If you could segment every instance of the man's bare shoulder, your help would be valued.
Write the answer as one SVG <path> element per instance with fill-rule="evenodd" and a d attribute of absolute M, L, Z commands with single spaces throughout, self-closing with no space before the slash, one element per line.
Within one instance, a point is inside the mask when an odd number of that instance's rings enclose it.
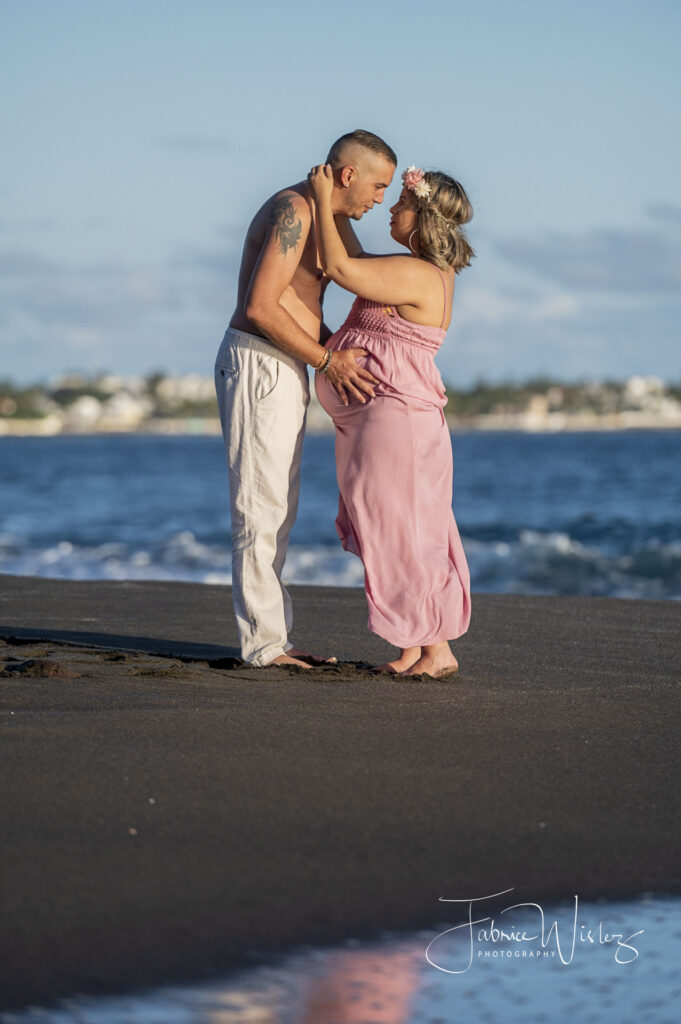
<path fill-rule="evenodd" d="M 293 186 L 281 190 L 270 197 L 266 204 L 270 220 L 277 218 L 282 214 L 294 216 L 300 219 L 303 224 L 309 226 L 312 219 L 311 206 L 306 194 L 299 190 L 299 186 Z"/>
<path fill-rule="evenodd" d="M 312 217 L 310 203 L 300 185 L 283 188 L 269 197 L 261 206 L 255 216 L 254 220 L 261 219 L 269 221 L 283 212 L 300 218 L 303 224 L 310 224 Z"/>
<path fill-rule="evenodd" d="M 266 219 L 268 224 L 275 232 L 281 252 L 285 255 L 290 250 L 295 248 L 301 240 L 305 240 L 309 232 L 312 219 L 310 207 L 306 198 L 295 186 L 280 190 L 269 199 L 265 205 Z"/>
<path fill-rule="evenodd" d="M 274 231 L 284 255 L 308 235 L 312 220 L 310 205 L 306 197 L 306 192 L 301 182 L 301 186 L 293 186 L 282 189 L 272 195 L 264 202 L 255 215 L 249 227 L 248 236 L 253 239 L 263 240 L 270 229 Z"/>
<path fill-rule="evenodd" d="M 262 248 L 270 236 L 275 239 L 280 253 L 285 256 L 296 249 L 300 254 L 299 243 L 307 247 L 312 223 L 311 210 L 304 193 L 298 192 L 298 186 L 292 186 L 280 190 L 269 197 L 260 207 L 249 224 L 246 236 L 246 250 L 251 253 Z"/>

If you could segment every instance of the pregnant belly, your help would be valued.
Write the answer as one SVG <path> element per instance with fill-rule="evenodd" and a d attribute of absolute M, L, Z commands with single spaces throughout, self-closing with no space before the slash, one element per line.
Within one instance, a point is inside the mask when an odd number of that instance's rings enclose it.
<path fill-rule="evenodd" d="M 349 394 L 349 406 L 345 406 L 325 375 L 315 373 L 315 389 L 319 403 L 338 427 L 347 422 L 349 417 L 365 414 L 377 401 L 397 402 L 402 406 L 418 409 L 442 409 L 446 404 L 446 393 L 439 374 L 431 360 L 420 366 L 408 365 L 402 366 L 397 360 L 387 359 L 383 353 L 370 353 L 358 359 L 357 365 L 368 370 L 380 383 L 373 385 L 375 398 L 368 397 L 364 404 L 355 397 Z"/>
<path fill-rule="evenodd" d="M 314 382 L 317 398 L 320 404 L 325 411 L 334 421 L 344 407 L 337 393 L 324 374 L 316 373 Z"/>
<path fill-rule="evenodd" d="M 365 406 L 349 393 L 350 406 L 345 406 L 338 394 L 327 378 L 325 374 L 315 373 L 315 389 L 318 401 L 327 414 L 331 417 L 336 425 L 347 415 L 349 409 L 361 409 Z M 341 329 L 331 336 L 326 343 L 326 347 L 332 351 L 338 351 L 365 347 L 365 338 L 356 336 L 356 333 Z M 377 376 L 376 367 L 371 365 L 373 361 L 370 355 L 357 357 L 357 366 L 368 369 Z M 367 395 L 367 401 L 371 400 Z"/>

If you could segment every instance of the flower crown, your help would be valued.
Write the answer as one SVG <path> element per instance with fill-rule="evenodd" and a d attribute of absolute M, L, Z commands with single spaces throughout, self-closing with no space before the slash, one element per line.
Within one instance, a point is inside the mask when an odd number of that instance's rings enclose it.
<path fill-rule="evenodd" d="M 431 194 L 432 188 L 431 184 L 426 181 L 423 170 L 412 165 L 403 172 L 401 176 L 404 187 L 414 192 L 417 198 L 422 199 L 429 200 Z M 458 223 L 444 216 L 438 208 L 433 204 L 426 202 L 426 204 L 438 218 L 455 229 L 461 226 Z"/>
<path fill-rule="evenodd" d="M 425 180 L 424 171 L 411 164 L 402 174 L 402 180 L 404 187 L 414 192 L 418 198 L 429 198 L 431 191 L 431 185 Z"/>

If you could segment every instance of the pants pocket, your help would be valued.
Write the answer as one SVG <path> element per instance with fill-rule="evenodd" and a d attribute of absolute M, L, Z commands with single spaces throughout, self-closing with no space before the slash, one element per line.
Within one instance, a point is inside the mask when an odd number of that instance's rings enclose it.
<path fill-rule="evenodd" d="M 257 363 L 257 374 L 255 382 L 254 395 L 256 400 L 260 402 L 269 397 L 274 391 L 279 380 L 280 374 L 280 360 L 274 357 L 258 354 Z"/>

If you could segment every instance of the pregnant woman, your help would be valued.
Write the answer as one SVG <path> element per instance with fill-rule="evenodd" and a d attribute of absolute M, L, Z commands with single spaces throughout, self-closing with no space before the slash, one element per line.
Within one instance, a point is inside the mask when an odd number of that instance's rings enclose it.
<path fill-rule="evenodd" d="M 318 165 L 308 175 L 322 262 L 328 277 L 357 296 L 345 324 L 327 340 L 328 358 L 315 377 L 318 398 L 336 427 L 336 460 L 340 499 L 336 526 L 344 548 L 363 559 L 370 629 L 402 651 L 399 657 L 377 668 L 389 672 L 444 677 L 455 672 L 459 665 L 448 643 L 467 631 L 471 615 L 469 570 L 452 509 L 452 448 L 443 410 L 447 397 L 433 359 L 443 340 L 451 315 L 455 276 L 475 256 L 461 228 L 472 216 L 472 207 L 462 186 L 444 173 L 409 168 L 402 174 L 403 188 L 397 203 L 391 209 L 391 237 L 410 251 L 408 255 L 371 256 L 364 254 L 349 227 L 341 238 L 332 211 L 333 172 L 329 165 Z M 364 349 L 367 354 L 358 361 L 380 381 L 368 402 L 356 391 L 342 400 L 323 376 L 335 352 L 347 348 Z"/>

